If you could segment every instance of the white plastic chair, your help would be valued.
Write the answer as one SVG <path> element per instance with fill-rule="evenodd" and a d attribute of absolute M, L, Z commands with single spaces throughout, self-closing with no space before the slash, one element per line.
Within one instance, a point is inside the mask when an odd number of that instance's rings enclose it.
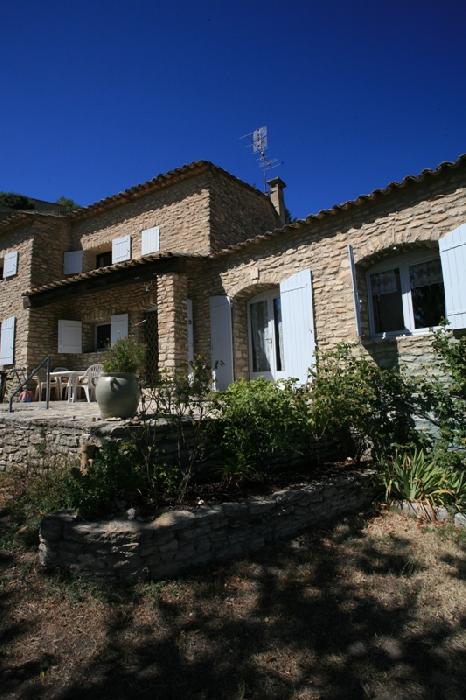
<path fill-rule="evenodd" d="M 64 377 L 57 377 L 56 381 L 58 385 L 60 401 L 63 399 L 63 390 L 65 390 L 65 397 L 69 390 L 68 384 L 69 384 L 68 378 Z M 68 368 L 64 367 L 55 367 L 53 371 L 68 371 Z M 54 378 L 52 378 L 51 381 L 52 382 Z"/>
<path fill-rule="evenodd" d="M 90 366 L 78 380 L 76 386 L 76 397 L 77 399 L 79 389 L 83 389 L 87 401 L 95 400 L 95 391 L 98 378 L 102 372 L 103 368 L 103 364 L 95 364 Z"/>
<path fill-rule="evenodd" d="M 41 401 L 43 392 L 47 390 L 47 374 L 46 369 L 42 367 L 33 378 L 36 382 L 35 392 L 34 397 L 35 401 Z M 51 377 L 49 387 L 50 385 L 50 399 L 53 399 L 54 395 L 56 400 L 61 398 L 61 385 L 59 381 L 55 378 Z"/>

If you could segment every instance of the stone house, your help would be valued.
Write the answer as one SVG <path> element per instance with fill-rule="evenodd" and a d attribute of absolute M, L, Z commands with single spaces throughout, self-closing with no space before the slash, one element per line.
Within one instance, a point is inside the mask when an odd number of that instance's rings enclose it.
<path fill-rule="evenodd" d="M 269 197 L 210 163 L 201 161 L 178 169 L 68 215 L 20 212 L 0 220 L 0 322 L 0 365 L 32 367 L 49 354 L 54 365 L 82 369 L 99 360 L 108 344 L 131 333 L 147 344 L 147 377 L 152 378 L 157 371 L 185 371 L 196 352 L 205 355 L 216 366 L 216 388 L 225 388 L 235 377 L 297 377 L 304 382 L 317 346 L 326 349 L 343 340 L 357 342 L 380 363 L 404 362 L 417 367 L 429 358 L 430 332 L 447 315 L 456 332 L 466 327 L 466 155 L 451 163 L 443 163 L 437 168 L 295 222 L 286 223 L 282 180 L 271 180 Z"/>

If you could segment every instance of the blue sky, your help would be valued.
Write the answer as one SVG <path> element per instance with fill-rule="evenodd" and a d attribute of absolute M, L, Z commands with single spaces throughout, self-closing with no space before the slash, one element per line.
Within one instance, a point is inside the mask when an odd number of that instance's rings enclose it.
<path fill-rule="evenodd" d="M 297 217 L 347 200 L 466 152 L 466 2 L 377 1 L 261 2 L 179 2 L 98 0 L 19 2 L 2 4 L 0 19 L 0 190 L 15 191 L 50 200 L 66 194 L 84 205 L 193 160 L 209 159 L 252 184 L 261 185 L 261 173 L 241 136 L 259 126 L 268 124 L 270 153 L 284 164 L 272 172 L 287 181 L 287 205 Z"/>

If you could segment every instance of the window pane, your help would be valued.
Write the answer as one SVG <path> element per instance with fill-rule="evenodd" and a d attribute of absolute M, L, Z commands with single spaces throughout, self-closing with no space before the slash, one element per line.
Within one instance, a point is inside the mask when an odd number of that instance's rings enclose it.
<path fill-rule="evenodd" d="M 440 260 L 436 259 L 427 262 L 414 265 L 409 268 L 410 276 L 411 293 L 415 325 L 415 328 L 428 328 L 438 325 L 445 315 L 444 292 L 443 280 Z"/>
<path fill-rule="evenodd" d="M 281 299 L 279 297 L 273 299 L 274 319 L 275 335 L 276 349 L 275 347 L 277 371 L 281 371 L 285 369 L 284 359 L 283 340 L 282 318 L 281 311 Z"/>
<path fill-rule="evenodd" d="M 383 272 L 370 274 L 372 297 L 374 314 L 375 328 L 376 333 L 380 333 L 401 330 L 405 328 L 402 299 L 399 268 Z"/>
<path fill-rule="evenodd" d="M 112 264 L 112 255 L 111 251 L 108 251 L 97 254 L 96 259 L 96 268 L 104 267 L 109 266 Z"/>
<path fill-rule="evenodd" d="M 110 346 L 111 342 L 111 324 L 103 324 L 97 326 L 96 331 L 96 350 L 104 350 Z"/>
<path fill-rule="evenodd" d="M 268 354 L 270 351 L 267 337 L 269 317 L 268 316 L 268 301 L 261 301 L 250 304 L 251 332 L 252 364 L 252 371 L 257 372 L 266 371 L 270 371 L 270 360 Z"/>

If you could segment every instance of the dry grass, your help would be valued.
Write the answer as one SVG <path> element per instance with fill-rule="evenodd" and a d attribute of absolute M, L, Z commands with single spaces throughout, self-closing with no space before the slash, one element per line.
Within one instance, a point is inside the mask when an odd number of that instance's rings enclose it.
<path fill-rule="evenodd" d="M 101 588 L 82 581 L 69 582 L 40 573 L 35 552 L 18 549 L 5 538 L 5 550 L 1 557 L 0 629 L 2 676 L 0 691 L 1 698 L 152 698 L 241 699 L 270 698 L 433 698 L 464 699 L 466 682 L 466 548 L 461 542 L 391 512 L 364 518 L 353 518 L 317 532 L 308 532 L 281 547 L 230 565 L 211 568 L 197 575 L 170 582 L 146 584 L 131 589 Z"/>

